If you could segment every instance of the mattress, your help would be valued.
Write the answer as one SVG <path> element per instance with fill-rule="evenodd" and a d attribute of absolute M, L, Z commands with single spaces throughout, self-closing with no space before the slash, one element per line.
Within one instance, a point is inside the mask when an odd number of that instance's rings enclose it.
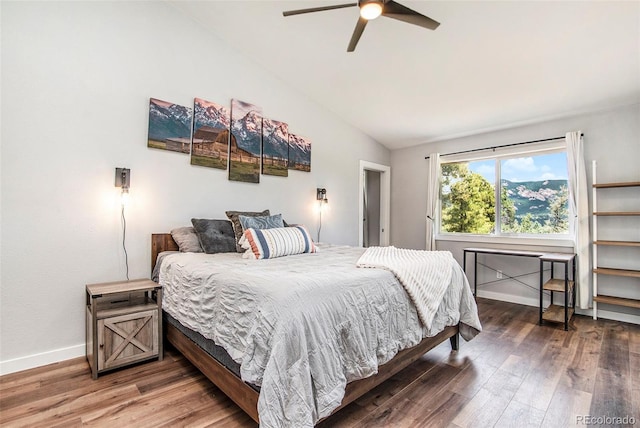
<path fill-rule="evenodd" d="M 211 340 L 206 338 L 199 333 L 192 330 L 184 326 L 169 314 L 163 311 L 163 317 L 165 322 L 173 326 L 212 357 L 214 358 L 226 368 L 240 378 L 240 364 L 233 360 L 225 350 L 224 348 L 216 344 Z M 256 391 L 259 392 L 260 388 L 249 383 L 247 384 Z"/>

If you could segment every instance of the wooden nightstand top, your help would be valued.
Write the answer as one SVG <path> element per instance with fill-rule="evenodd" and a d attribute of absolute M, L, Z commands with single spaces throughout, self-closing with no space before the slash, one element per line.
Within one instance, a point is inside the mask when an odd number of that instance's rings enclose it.
<path fill-rule="evenodd" d="M 131 292 L 136 291 L 141 291 L 152 290 L 162 288 L 159 284 L 149 279 L 135 279 L 137 280 L 123 281 L 118 281 L 105 283 L 91 284 L 86 285 L 86 289 L 88 294 L 93 297 L 96 296 Z"/>

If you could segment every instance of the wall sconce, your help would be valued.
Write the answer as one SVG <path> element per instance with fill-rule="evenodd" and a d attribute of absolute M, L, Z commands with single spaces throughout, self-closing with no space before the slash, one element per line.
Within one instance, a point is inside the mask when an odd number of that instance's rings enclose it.
<path fill-rule="evenodd" d="M 126 168 L 116 168 L 115 177 L 115 187 L 121 187 L 121 201 L 123 205 L 127 203 L 130 184 L 130 169 Z"/>
<path fill-rule="evenodd" d="M 328 203 L 327 194 L 325 193 L 327 193 L 325 188 L 317 188 L 317 200 L 326 203 Z"/>
<path fill-rule="evenodd" d="M 328 204 L 327 193 L 325 188 L 317 188 L 317 199 L 319 206 L 318 205 L 319 217 L 319 221 L 317 233 L 317 242 L 320 242 L 320 234 L 322 226 L 322 215 L 323 207 Z"/>
<path fill-rule="evenodd" d="M 130 182 L 130 169 L 126 168 L 116 168 L 115 177 L 115 187 L 121 187 L 121 210 L 122 232 L 122 245 L 125 257 L 126 275 L 127 280 L 129 280 L 129 272 L 128 255 L 126 247 L 126 229 L 125 206 L 128 201 Z"/>

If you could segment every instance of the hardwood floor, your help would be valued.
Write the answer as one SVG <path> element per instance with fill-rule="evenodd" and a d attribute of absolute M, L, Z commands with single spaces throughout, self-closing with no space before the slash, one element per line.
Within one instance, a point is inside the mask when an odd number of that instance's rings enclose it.
<path fill-rule="evenodd" d="M 640 426 L 640 326 L 579 316 L 573 318 L 568 333 L 559 325 L 537 326 L 538 309 L 507 303 L 482 299 L 478 303 L 484 331 L 471 342 L 461 341 L 461 351 L 452 353 L 447 341 L 386 382 L 320 424 L 321 428 L 336 427 L 549 427 L 590 426 L 630 426 L 628 418 L 635 418 L 635 424 Z M 164 359 L 105 374 L 93 381 L 86 359 L 80 358 L 0 377 L 0 426 L 71 427 L 80 426 L 159 427 L 194 426 L 255 427 L 253 422 L 175 350 L 168 348 Z"/>

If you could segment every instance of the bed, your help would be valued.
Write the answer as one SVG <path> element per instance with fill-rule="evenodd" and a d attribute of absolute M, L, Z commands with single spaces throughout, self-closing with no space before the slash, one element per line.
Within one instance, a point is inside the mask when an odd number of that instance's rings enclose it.
<path fill-rule="evenodd" d="M 306 309 L 297 310 L 297 302 L 258 307 L 256 302 L 272 299 L 254 284 L 264 281 L 263 276 L 284 284 L 280 291 L 290 298 L 290 289 L 303 286 L 295 299 L 321 301 L 312 296 L 324 280 L 332 283 L 324 294 L 331 296 L 343 293 L 359 308 L 365 300 L 370 307 L 376 307 L 369 293 L 374 284 L 393 299 L 393 306 L 404 305 L 402 299 L 408 299 L 402 287 L 390 272 L 378 269 L 357 269 L 343 266 L 342 259 L 348 259 L 351 266 L 364 249 L 341 246 L 321 246 L 319 253 L 283 257 L 271 260 L 243 260 L 240 254 L 186 254 L 177 252 L 178 247 L 170 234 L 152 234 L 152 269 L 160 257 L 159 282 L 164 288 L 165 333 L 167 340 L 255 421 L 264 426 L 310 426 L 334 413 L 406 367 L 436 346 L 449 338 L 453 350 L 458 350 L 460 333 L 469 340 L 481 330 L 474 299 L 460 266 L 452 268 L 459 284 L 446 305 L 459 305 L 457 316 L 452 308 L 441 309 L 445 316 L 436 319 L 428 332 L 405 327 L 420 322 L 417 312 L 406 311 L 393 322 L 394 328 L 385 326 L 380 330 L 394 330 L 397 335 L 391 345 L 376 345 L 373 333 L 387 335 L 387 331 L 366 331 L 352 340 L 358 344 L 374 342 L 374 362 L 366 349 L 355 351 L 333 350 L 333 345 L 318 351 L 324 340 L 342 346 L 343 341 L 352 341 L 344 335 L 356 335 L 360 326 L 346 325 L 342 319 L 340 334 L 333 332 L 333 327 L 319 327 L 315 325 L 316 314 L 308 314 Z M 267 318 L 269 311 L 290 317 L 282 325 L 297 326 L 305 324 L 306 335 L 324 337 L 299 339 L 304 333 L 282 333 L 268 321 L 255 322 L 254 317 Z M 251 289 L 251 294 L 237 305 L 246 313 L 238 320 L 212 321 L 216 313 L 228 314 L 223 310 L 239 298 L 235 288 Z M 337 370 L 324 354 L 333 352 L 367 360 L 338 364 Z M 309 311 L 349 312 L 350 304 L 339 310 L 326 308 L 340 303 L 318 304 Z M 369 309 L 365 318 L 390 317 L 386 308 Z M 289 353 L 308 352 L 309 356 L 298 359 L 305 364 L 288 363 Z M 250 344 L 233 329 L 250 330 L 257 338 Z M 202 282 L 205 277 L 208 282 L 214 279 L 224 285 L 195 286 L 176 283 Z M 346 285 L 336 284 L 336 276 L 327 272 L 333 272 L 347 281 Z M 326 381 L 318 370 L 319 365 L 328 372 Z M 210 332 L 202 325 L 215 324 L 215 332 Z M 260 334 L 263 329 L 271 329 L 268 337 Z M 286 379 L 281 386 L 279 376 L 283 372 Z M 287 275 L 279 274 L 278 268 L 287 270 Z M 217 269 L 213 274 L 206 271 L 212 266 Z M 203 305 L 199 300 L 216 303 Z M 303 396 L 313 395 L 311 402 Z M 271 373 L 278 373 L 276 382 Z M 244 277 L 238 279 L 239 270 Z"/>

